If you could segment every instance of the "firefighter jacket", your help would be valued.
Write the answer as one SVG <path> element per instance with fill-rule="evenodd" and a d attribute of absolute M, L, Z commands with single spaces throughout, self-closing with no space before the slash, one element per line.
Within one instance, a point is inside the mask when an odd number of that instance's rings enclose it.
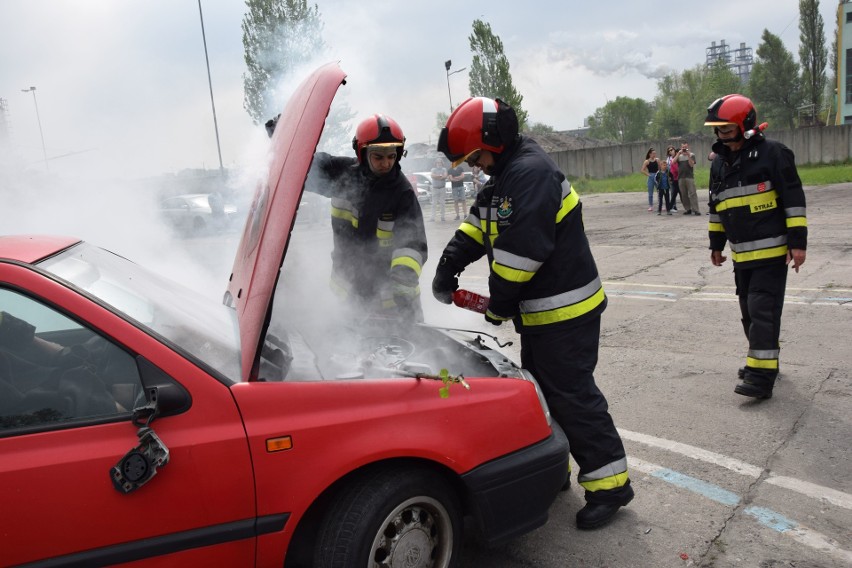
<path fill-rule="evenodd" d="M 427 245 L 421 209 L 409 181 L 402 173 L 398 161 L 390 173 L 380 177 L 373 174 L 366 165 L 360 165 L 355 158 L 337 157 L 317 152 L 305 188 L 331 198 L 331 222 L 334 245 L 332 256 L 332 286 L 337 293 L 345 297 L 354 297 L 367 302 L 380 302 L 384 308 L 394 308 L 394 290 L 400 286 L 410 289 L 409 299 L 415 298 L 419 307 L 419 277 L 427 257 Z"/>
<path fill-rule="evenodd" d="M 722 251 L 728 240 L 735 268 L 751 268 L 774 263 L 786 262 L 788 249 L 806 249 L 807 237 L 806 206 L 804 192 L 796 168 L 792 151 L 777 141 L 766 140 L 762 135 L 746 140 L 740 151 L 734 152 L 719 142 L 712 146 L 717 155 L 711 166 L 710 179 L 710 201 L 709 234 L 711 250 Z"/>
<path fill-rule="evenodd" d="M 441 262 L 458 272 L 485 254 L 490 264 L 489 285 L 490 301 L 487 315 L 495 319 L 513 319 L 518 333 L 542 333 L 578 324 L 602 313 L 607 301 L 584 230 L 579 196 L 556 165 L 535 141 L 521 137 L 499 155 L 489 180 L 478 193 L 469 214 L 445 249 Z"/>

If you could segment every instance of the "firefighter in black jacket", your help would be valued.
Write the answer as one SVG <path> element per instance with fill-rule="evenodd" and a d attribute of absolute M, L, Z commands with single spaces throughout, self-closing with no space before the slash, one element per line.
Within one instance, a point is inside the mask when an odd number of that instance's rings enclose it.
<path fill-rule="evenodd" d="M 806 259 L 807 229 L 805 195 L 796 169 L 793 152 L 781 143 L 765 139 L 762 133 L 765 123 L 758 126 L 756 111 L 750 99 L 738 94 L 731 94 L 716 100 L 709 106 L 705 125 L 712 126 L 718 139 L 712 148 L 716 156 L 711 166 L 709 234 L 712 264 L 720 267 L 727 258 L 722 254 L 726 241 L 730 243 L 736 286 L 742 317 L 742 322 L 749 344 L 745 367 L 739 370 L 740 383 L 735 387 L 735 393 L 759 399 L 771 398 L 779 367 L 779 345 L 780 325 L 789 263 L 797 273 Z"/>
<path fill-rule="evenodd" d="M 334 244 L 331 283 L 336 293 L 357 308 L 376 314 L 398 316 L 405 321 L 423 321 L 418 277 L 427 258 L 427 245 L 421 209 L 408 179 L 402 174 L 399 162 L 403 155 L 405 138 L 397 122 L 388 116 L 377 114 L 359 123 L 352 144 L 357 158 L 332 156 L 317 152 L 305 188 L 331 198 L 331 220 Z"/>
<path fill-rule="evenodd" d="M 598 359 L 600 317 L 607 301 L 583 227 L 580 198 L 557 166 L 533 140 L 518 135 L 516 111 L 502 101 L 479 97 L 466 100 L 450 115 L 437 146 L 454 165 L 464 162 L 479 167 L 492 177 L 480 190 L 469 213 L 443 252 L 433 283 L 433 293 L 438 300 L 450 304 L 452 294 L 458 287 L 457 274 L 486 254 L 490 267 L 489 283 L 490 301 L 485 320 L 496 325 L 512 319 L 521 338 L 521 364 L 537 378 L 554 417 L 567 435 L 571 451 L 580 468 L 579 481 L 584 488 L 587 504 L 577 515 L 577 526 L 587 530 L 606 524 L 633 496 L 624 448 L 608 410 L 607 400 L 595 384 L 593 373 Z"/>

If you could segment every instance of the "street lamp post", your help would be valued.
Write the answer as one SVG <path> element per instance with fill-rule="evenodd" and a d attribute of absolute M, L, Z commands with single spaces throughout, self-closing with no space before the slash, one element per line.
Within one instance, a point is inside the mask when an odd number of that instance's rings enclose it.
<path fill-rule="evenodd" d="M 214 123 L 214 128 L 216 140 L 220 171 L 220 175 L 224 175 L 224 171 L 222 159 L 221 150 L 215 106 L 212 87 L 212 81 L 210 71 L 209 61 L 207 49 L 206 38 L 201 2 L 201 0 L 198 0 L 199 16 L 200 16 L 202 36 L 203 41 L 208 78 L 208 82 L 210 94 L 212 111 Z"/>
<path fill-rule="evenodd" d="M 449 72 L 452 65 L 452 60 L 446 60 L 445 63 L 445 67 L 447 74 L 447 79 L 448 91 L 450 107 L 450 113 L 454 112 L 453 111 L 453 107 L 451 94 L 449 76 L 458 73 L 465 70 L 466 68 L 459 69 L 455 71 Z"/>
<path fill-rule="evenodd" d="M 22 89 L 22 92 L 32 92 L 36 112 L 40 135 L 43 152 L 44 161 L 46 170 L 49 170 L 48 162 L 42 129 L 35 91 L 36 91 L 36 86 L 32 86 L 28 89 Z"/>

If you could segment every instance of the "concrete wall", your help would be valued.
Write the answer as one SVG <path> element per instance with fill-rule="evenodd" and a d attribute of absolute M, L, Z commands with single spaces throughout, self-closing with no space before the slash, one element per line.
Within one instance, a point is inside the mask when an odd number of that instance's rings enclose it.
<path fill-rule="evenodd" d="M 715 138 L 708 136 L 699 136 L 692 135 L 674 139 L 646 141 L 616 146 L 589 148 L 554 152 L 550 154 L 562 171 L 568 176 L 580 178 L 585 177 L 597 179 L 625 175 L 640 171 L 649 147 L 653 147 L 661 159 L 665 159 L 665 148 L 670 145 L 679 148 L 681 140 L 688 142 L 700 166 L 704 166 Z M 852 125 L 804 128 L 788 131 L 767 129 L 765 133 L 768 138 L 782 142 L 794 152 L 797 164 L 807 164 L 826 163 L 849 160 L 852 156 Z"/>

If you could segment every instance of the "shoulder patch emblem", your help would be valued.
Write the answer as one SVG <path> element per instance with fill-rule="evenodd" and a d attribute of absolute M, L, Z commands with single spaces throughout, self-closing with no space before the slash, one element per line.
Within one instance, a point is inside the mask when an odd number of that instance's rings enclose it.
<path fill-rule="evenodd" d="M 505 219 L 509 217 L 513 212 L 512 199 L 509 197 L 504 197 L 497 209 L 497 215 L 499 219 Z"/>

